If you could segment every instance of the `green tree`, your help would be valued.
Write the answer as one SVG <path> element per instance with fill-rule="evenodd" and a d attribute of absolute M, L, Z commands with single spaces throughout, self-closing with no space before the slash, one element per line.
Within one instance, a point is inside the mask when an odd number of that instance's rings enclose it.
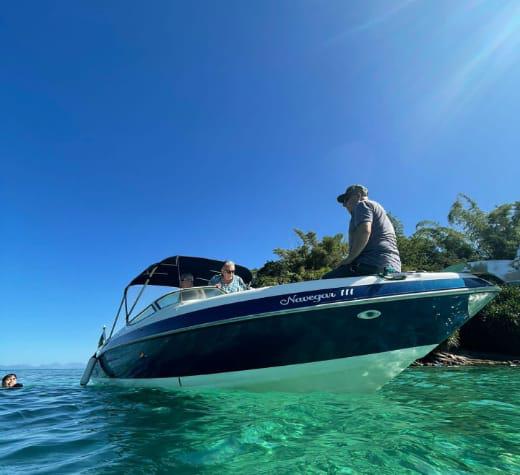
<path fill-rule="evenodd" d="M 429 221 L 422 221 L 417 224 L 416 231 L 410 240 L 411 244 L 411 248 L 415 251 L 415 255 L 425 270 L 439 271 L 448 266 L 460 262 L 465 262 L 478 257 L 463 233 L 449 227 L 442 226 L 437 223 Z"/>
<path fill-rule="evenodd" d="M 273 251 L 280 259 L 268 262 L 255 272 L 254 286 L 272 285 L 309 280 L 319 279 L 322 275 L 338 265 L 341 260 L 348 254 L 348 246 L 343 240 L 343 235 L 326 236 L 320 241 L 315 232 L 304 232 L 296 228 L 294 231 L 302 243 L 294 249 L 277 248 Z"/>
<path fill-rule="evenodd" d="M 513 259 L 520 243 L 520 201 L 499 206 L 489 213 L 485 213 L 477 206 L 476 202 L 466 195 L 460 194 L 452 206 L 448 216 L 449 223 L 462 229 L 468 241 L 474 248 L 480 259 Z"/>
<path fill-rule="evenodd" d="M 418 222 L 415 233 L 409 237 L 405 236 L 403 226 L 399 219 L 389 213 L 389 217 L 393 224 L 396 234 L 398 248 L 400 252 L 403 271 L 417 270 L 438 271 L 454 263 L 471 260 L 476 254 L 462 233 L 447 227 L 442 227 L 437 223 L 429 221 Z"/>
<path fill-rule="evenodd" d="M 520 285 L 504 285 L 498 297 L 480 311 L 479 314 L 461 328 L 461 345 L 469 350 L 503 353 L 520 356 Z"/>

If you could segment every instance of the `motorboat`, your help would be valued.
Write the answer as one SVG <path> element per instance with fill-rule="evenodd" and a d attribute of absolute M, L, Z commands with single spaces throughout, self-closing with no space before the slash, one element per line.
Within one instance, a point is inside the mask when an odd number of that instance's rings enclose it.
<path fill-rule="evenodd" d="M 520 246 L 514 259 L 484 260 L 474 261 L 456 264 L 451 266 L 446 269 L 447 271 L 464 272 L 470 272 L 473 274 L 504 284 L 520 285 Z"/>
<path fill-rule="evenodd" d="M 223 261 L 185 256 L 173 256 L 151 265 L 130 282 L 124 291 L 120 306 L 108 337 L 103 335 L 84 372 L 81 383 L 104 383 L 137 386 L 159 387 L 178 390 L 192 388 L 232 388 L 257 391 L 332 392 L 368 392 L 375 391 L 396 376 L 414 361 L 424 356 L 446 339 L 497 295 L 499 287 L 471 274 L 448 272 L 435 273 L 416 272 L 308 281 L 259 288 L 227 294 L 217 287 L 208 285 L 208 280 L 220 270 Z M 167 287 L 166 292 L 139 311 L 135 309 L 144 288 L 153 286 Z M 180 290 L 180 275 L 189 272 L 195 277 L 195 287 Z M 236 264 L 236 272 L 247 283 L 251 283 L 251 271 Z M 130 304 L 127 291 L 135 286 L 141 287 L 134 303 Z M 124 324 L 116 331 L 118 321 L 124 314 Z"/>

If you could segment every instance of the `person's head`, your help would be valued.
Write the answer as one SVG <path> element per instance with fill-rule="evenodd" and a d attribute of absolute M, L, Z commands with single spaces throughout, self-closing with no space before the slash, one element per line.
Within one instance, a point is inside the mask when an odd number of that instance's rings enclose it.
<path fill-rule="evenodd" d="M 235 265 L 233 261 L 225 261 L 221 269 L 222 279 L 225 284 L 230 283 L 233 279 L 235 272 Z"/>
<path fill-rule="evenodd" d="M 6 388 L 10 388 L 15 386 L 17 383 L 17 378 L 16 374 L 13 373 L 5 375 L 2 379 L 2 387 Z"/>
<path fill-rule="evenodd" d="M 337 201 L 343 205 L 351 214 L 358 202 L 368 199 L 368 189 L 362 185 L 356 184 L 348 187 L 345 192 L 337 197 Z"/>
<path fill-rule="evenodd" d="M 180 277 L 180 288 L 189 288 L 193 287 L 194 279 L 194 278 L 193 274 L 189 273 L 182 273 Z"/>

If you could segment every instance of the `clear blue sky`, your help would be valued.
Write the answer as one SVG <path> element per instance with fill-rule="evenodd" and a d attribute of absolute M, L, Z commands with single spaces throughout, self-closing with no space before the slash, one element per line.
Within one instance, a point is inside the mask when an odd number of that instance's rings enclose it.
<path fill-rule="evenodd" d="M 447 212 L 459 192 L 470 194 L 484 211 L 519 199 L 520 5 L 514 1 L 259 1 L 138 2 L 134 1 L 67 1 L 6 2 L 0 12 L 0 122 L 1 283 L 0 316 L 4 337 L 0 346 L 0 364 L 85 361 L 93 351 L 102 325 L 111 323 L 123 286 L 148 265 L 169 255 L 182 254 L 231 259 L 253 268 L 273 258 L 272 249 L 297 245 L 292 229 L 314 230 L 321 236 L 346 231 L 347 214 L 334 200 L 349 183 L 364 183 L 373 198 L 402 220 L 409 235 L 418 221 L 428 219 L 446 223 Z"/>

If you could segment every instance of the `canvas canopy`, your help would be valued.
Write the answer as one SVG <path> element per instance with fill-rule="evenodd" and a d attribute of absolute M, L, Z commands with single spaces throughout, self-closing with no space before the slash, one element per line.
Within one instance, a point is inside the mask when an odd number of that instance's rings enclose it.
<path fill-rule="evenodd" d="M 185 273 L 191 273 L 194 277 L 194 285 L 197 286 L 207 285 L 208 281 L 215 275 L 219 274 L 223 264 L 225 261 L 197 257 L 181 256 L 173 256 L 151 265 L 131 281 L 128 287 L 135 285 L 148 285 L 178 287 L 180 286 L 180 276 Z M 248 285 L 252 279 L 251 271 L 245 267 L 235 264 L 236 272 Z"/>

